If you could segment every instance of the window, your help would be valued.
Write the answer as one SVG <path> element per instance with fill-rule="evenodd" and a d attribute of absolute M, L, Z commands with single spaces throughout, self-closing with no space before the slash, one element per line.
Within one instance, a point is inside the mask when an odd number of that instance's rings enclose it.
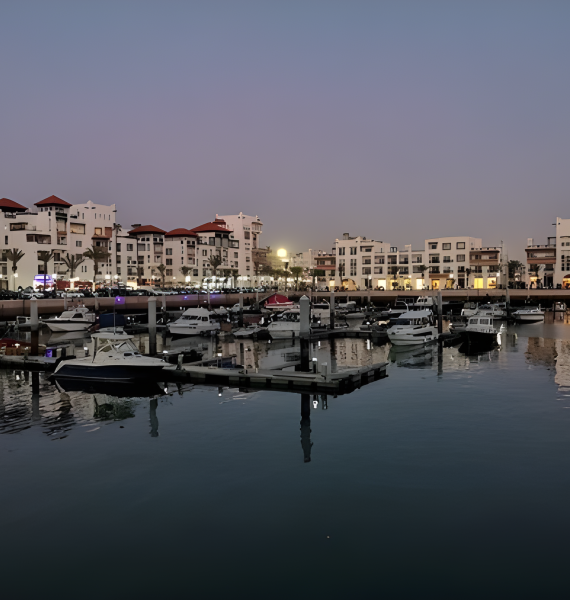
<path fill-rule="evenodd" d="M 443 256 L 443 261 L 444 263 L 448 263 L 452 262 L 451 257 L 449 256 Z"/>
<path fill-rule="evenodd" d="M 166 269 L 166 276 L 172 276 L 173 274 L 173 269 Z"/>
<path fill-rule="evenodd" d="M 207 250 L 205 249 L 203 249 L 202 252 L 202 256 L 207 256 L 208 254 Z"/>
<path fill-rule="evenodd" d="M 350 255 L 356 255 L 357 253 L 357 247 L 350 247 Z"/>
<path fill-rule="evenodd" d="M 436 243 L 429 243 L 429 249 L 432 250 L 436 250 L 438 246 L 438 244 Z"/>
<path fill-rule="evenodd" d="M 134 249 L 134 245 L 132 244 L 127 244 L 127 251 L 133 251 Z"/>
<path fill-rule="evenodd" d="M 70 233 L 75 234 L 85 234 L 85 225 L 83 224 L 74 223 L 70 223 Z"/>
<path fill-rule="evenodd" d="M 356 273 L 357 269 L 356 265 L 357 261 L 356 259 L 350 259 L 350 275 L 352 276 L 356 276 L 357 272 Z"/>
<path fill-rule="evenodd" d="M 166 248 L 166 255 L 172 255 L 173 251 L 172 253 L 172 248 Z"/>
<path fill-rule="evenodd" d="M 171 266 L 173 263 L 173 259 L 171 258 L 167 259 L 166 260 L 166 264 L 167 266 Z"/>
<path fill-rule="evenodd" d="M 374 267 L 374 274 L 382 274 L 383 272 L 383 267 Z"/>
<path fill-rule="evenodd" d="M 459 254 L 461 255 L 457 255 L 456 258 L 457 262 L 465 262 L 465 255 L 463 254 Z"/>
<path fill-rule="evenodd" d="M 442 250 L 451 250 L 451 243 L 443 243 L 442 246 Z"/>
<path fill-rule="evenodd" d="M 397 256 L 388 256 L 388 264 L 393 264 L 391 265 L 397 264 Z"/>
<path fill-rule="evenodd" d="M 385 263 L 385 259 L 384 256 L 376 256 L 375 259 L 375 264 L 383 264 Z"/>
<path fill-rule="evenodd" d="M 10 231 L 25 230 L 27 225 L 27 223 L 11 223 L 10 226 Z"/>
<path fill-rule="evenodd" d="M 76 243 L 76 247 L 82 247 L 82 242 L 81 240 L 77 240 Z"/>
<path fill-rule="evenodd" d="M 116 245 L 116 250 L 117 252 L 121 252 L 121 245 L 122 244 L 118 243 Z"/>
<path fill-rule="evenodd" d="M 457 242 L 456 245 L 456 249 L 465 249 L 465 242 Z"/>
<path fill-rule="evenodd" d="M 102 228 L 95 228 L 95 235 L 102 235 Z"/>
<path fill-rule="evenodd" d="M 5 245 L 7 246 L 9 242 L 8 241 L 8 236 L 5 236 Z"/>
<path fill-rule="evenodd" d="M 345 255 L 345 252 L 346 248 L 344 247 L 339 247 L 338 250 L 338 254 L 341 255 Z"/>
<path fill-rule="evenodd" d="M 371 258 L 364 258 L 363 260 L 363 264 L 368 265 L 372 264 L 371 263 Z M 323 263 L 324 265 L 324 262 Z"/>
<path fill-rule="evenodd" d="M 244 231 L 244 239 L 249 240 L 250 238 L 250 232 L 248 231 Z"/>
<path fill-rule="evenodd" d="M 364 275 L 368 275 L 371 274 L 371 267 L 364 267 L 362 270 L 362 274 Z"/>

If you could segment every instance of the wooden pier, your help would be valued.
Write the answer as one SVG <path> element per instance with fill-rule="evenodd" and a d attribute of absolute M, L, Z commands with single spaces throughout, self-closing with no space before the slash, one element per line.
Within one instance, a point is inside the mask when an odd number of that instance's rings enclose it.
<path fill-rule="evenodd" d="M 342 394 L 351 391 L 355 388 L 373 381 L 386 377 L 386 370 L 388 363 L 384 362 L 332 373 L 327 372 L 326 364 L 321 364 L 321 372 L 317 373 L 295 371 L 280 369 L 263 370 L 239 368 L 231 369 L 202 364 L 171 366 L 164 369 L 165 374 L 174 381 L 189 381 L 197 383 L 204 383 L 225 385 L 230 387 L 272 389 L 284 391 L 302 391 L 316 393 Z"/>

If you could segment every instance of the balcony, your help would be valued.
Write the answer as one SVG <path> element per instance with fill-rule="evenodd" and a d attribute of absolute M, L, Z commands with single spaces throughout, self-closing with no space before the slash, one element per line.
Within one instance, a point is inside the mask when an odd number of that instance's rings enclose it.
<path fill-rule="evenodd" d="M 440 259 L 438 258 L 430 258 L 429 260 L 429 264 L 438 264 L 440 263 Z"/>
<path fill-rule="evenodd" d="M 67 238 L 65 237 L 58 237 L 57 240 L 57 245 L 67 245 Z"/>

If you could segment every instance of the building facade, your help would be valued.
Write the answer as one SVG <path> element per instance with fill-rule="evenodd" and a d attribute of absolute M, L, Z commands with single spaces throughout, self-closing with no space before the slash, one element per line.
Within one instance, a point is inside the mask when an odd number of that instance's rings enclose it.
<path fill-rule="evenodd" d="M 528 285 L 534 287 L 556 288 L 559 286 L 564 289 L 570 289 L 570 219 L 556 218 L 556 236 L 548 237 L 546 244 L 536 245 L 533 239 L 529 238 L 525 249 L 528 268 Z"/>

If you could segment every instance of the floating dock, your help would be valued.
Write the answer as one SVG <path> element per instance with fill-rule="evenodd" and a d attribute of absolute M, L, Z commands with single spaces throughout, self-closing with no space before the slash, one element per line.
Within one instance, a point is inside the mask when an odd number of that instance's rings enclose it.
<path fill-rule="evenodd" d="M 163 371 L 174 381 L 187 381 L 191 382 L 217 384 L 245 388 L 257 388 L 293 391 L 307 391 L 313 393 L 324 393 L 341 394 L 367 383 L 386 377 L 386 370 L 388 363 L 383 362 L 352 369 L 348 369 L 333 373 L 329 373 L 326 368 L 326 363 L 321 364 L 321 373 L 316 373 L 273 369 L 269 370 L 237 368 L 220 368 L 214 365 L 190 364 L 166 367 Z"/>

